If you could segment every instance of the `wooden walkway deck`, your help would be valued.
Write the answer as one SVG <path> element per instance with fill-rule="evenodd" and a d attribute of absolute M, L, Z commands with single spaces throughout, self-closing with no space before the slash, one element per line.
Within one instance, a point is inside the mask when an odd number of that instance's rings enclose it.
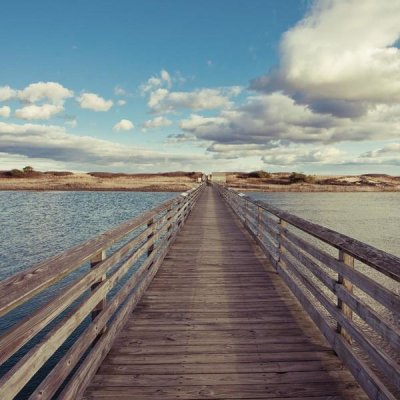
<path fill-rule="evenodd" d="M 84 395 L 85 399 L 234 399 L 367 399 L 353 377 L 343 366 L 323 337 L 239 222 L 214 189 L 209 187 L 204 191 L 153 281 L 108 354 Z"/>

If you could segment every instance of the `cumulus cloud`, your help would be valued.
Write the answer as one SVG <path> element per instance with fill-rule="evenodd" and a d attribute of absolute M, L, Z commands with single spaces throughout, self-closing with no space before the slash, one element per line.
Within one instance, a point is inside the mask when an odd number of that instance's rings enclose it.
<path fill-rule="evenodd" d="M 122 87 L 118 85 L 114 88 L 114 94 L 117 96 L 125 96 L 127 94 L 126 90 Z"/>
<path fill-rule="evenodd" d="M 169 72 L 165 70 L 161 70 L 160 74 L 155 76 L 150 77 L 145 83 L 140 86 L 140 90 L 143 95 L 147 93 L 155 90 L 161 87 L 164 87 L 171 88 L 172 84 L 172 80 L 171 76 Z"/>
<path fill-rule="evenodd" d="M 113 130 L 118 131 L 128 131 L 133 129 L 134 127 L 133 123 L 129 120 L 125 119 L 121 119 L 113 128 Z"/>
<path fill-rule="evenodd" d="M 172 121 L 164 117 L 160 116 L 158 116 L 151 120 L 148 120 L 143 123 L 141 125 L 144 130 L 149 129 L 155 129 L 161 127 L 170 126 L 172 123 Z"/>
<path fill-rule="evenodd" d="M 347 158 L 347 154 L 341 150 L 334 147 L 325 147 L 309 148 L 305 147 L 301 148 L 297 147 L 283 147 L 270 150 L 262 157 L 262 161 L 267 165 L 282 166 L 290 166 L 309 164 L 341 164 L 345 162 Z"/>
<path fill-rule="evenodd" d="M 400 142 L 396 142 L 394 143 L 390 143 L 378 149 L 366 152 L 362 154 L 352 162 L 357 163 L 369 164 L 382 165 L 391 165 L 400 166 Z"/>
<path fill-rule="evenodd" d="M 126 101 L 121 99 L 117 101 L 117 103 L 119 106 L 123 106 L 126 105 Z"/>
<path fill-rule="evenodd" d="M 180 143 L 192 142 L 196 142 L 197 140 L 196 136 L 189 134 L 183 133 L 179 133 L 181 134 L 174 134 L 168 135 L 166 140 L 165 142 L 169 144 Z"/>
<path fill-rule="evenodd" d="M 36 158 L 33 160 L 29 157 L 17 154 L 12 154 L 0 152 L 0 169 L 5 170 L 10 170 L 15 168 L 19 168 L 21 169 L 25 166 L 29 165 L 33 166 L 35 170 L 60 171 L 71 170 L 69 166 L 65 163 L 47 159 L 43 158 Z"/>
<path fill-rule="evenodd" d="M 162 70 L 160 74 L 161 78 L 162 81 L 166 82 L 167 86 L 170 87 L 171 87 L 172 83 L 172 80 L 170 75 L 167 70 Z"/>
<path fill-rule="evenodd" d="M 9 86 L 2 86 L 4 87 L 0 87 L 0 101 L 5 101 L 10 100 L 16 97 L 17 93 L 17 91 L 13 89 Z"/>
<path fill-rule="evenodd" d="M 31 104 L 16 110 L 14 114 L 15 117 L 21 119 L 29 120 L 42 119 L 46 120 L 59 113 L 63 111 L 64 109 L 62 105 L 47 104 L 39 105 Z"/>
<path fill-rule="evenodd" d="M 105 112 L 109 110 L 113 106 L 113 102 L 110 100 L 106 100 L 100 96 L 94 93 L 90 93 L 86 92 L 80 95 L 80 96 L 76 98 L 81 108 L 85 109 L 89 109 L 98 112 Z"/>
<path fill-rule="evenodd" d="M 153 111 L 158 113 L 165 112 L 173 112 L 179 109 L 189 109 L 195 111 L 219 108 L 228 107 L 230 104 L 230 97 L 233 93 L 223 93 L 226 91 L 219 89 L 211 89 L 207 88 L 203 89 L 199 89 L 191 92 L 170 92 L 166 89 L 162 89 L 160 88 L 151 93 L 149 98 L 148 105 Z"/>
<path fill-rule="evenodd" d="M 400 102 L 400 50 L 395 45 L 400 36 L 400 2 L 391 0 L 365 0 L 361 2 L 357 0 L 340 1 L 336 0 L 322 0 L 314 3 L 309 14 L 295 26 L 284 34 L 280 46 L 280 64 L 277 70 L 253 81 L 252 85 L 253 89 L 270 91 L 283 89 L 292 94 L 300 101 L 307 103 L 317 111 L 326 112 L 345 117 L 357 116 L 366 112 L 369 104 Z"/>
<path fill-rule="evenodd" d="M 399 116 L 393 111 L 393 107 L 378 107 L 369 111 L 365 117 L 355 120 L 348 118 L 337 118 L 331 115 L 315 113 L 305 105 L 296 103 L 292 98 L 281 93 L 275 93 L 249 97 L 244 105 L 224 110 L 217 116 L 209 117 L 193 114 L 188 118 L 180 121 L 179 127 L 185 132 L 195 135 L 198 139 L 207 140 L 223 144 L 256 144 L 269 146 L 277 141 L 288 144 L 293 143 L 322 143 L 326 144 L 344 141 L 361 141 L 375 139 L 388 139 L 400 136 Z"/>
<path fill-rule="evenodd" d="M 64 127 L 53 125 L 44 125 L 27 123 L 23 125 L 0 122 L 0 152 L 15 155 L 23 156 L 35 159 L 46 159 L 76 165 L 108 167 L 130 167 L 137 166 L 144 167 L 161 166 L 165 168 L 181 168 L 189 162 L 202 162 L 206 157 L 192 154 L 176 154 L 149 150 L 144 148 L 123 145 L 91 137 L 72 135 L 68 134 Z"/>
<path fill-rule="evenodd" d="M 10 107 L 6 106 L 2 106 L 4 107 L 0 107 L 0 116 L 6 118 L 8 118 L 10 115 L 11 111 Z"/>
<path fill-rule="evenodd" d="M 73 96 L 73 91 L 66 88 L 60 84 L 56 82 L 38 82 L 36 83 L 32 83 L 22 90 L 18 92 L 18 99 L 24 102 L 30 103 L 34 103 L 43 100 L 49 101 L 53 104 L 58 105 L 62 105 L 66 99 Z"/>

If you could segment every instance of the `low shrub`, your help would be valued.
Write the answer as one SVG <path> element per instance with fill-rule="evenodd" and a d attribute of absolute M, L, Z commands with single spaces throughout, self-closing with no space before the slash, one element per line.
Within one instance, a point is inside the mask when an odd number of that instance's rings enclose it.
<path fill-rule="evenodd" d="M 261 170 L 257 171 L 254 171 L 249 173 L 248 176 L 250 178 L 270 178 L 271 176 L 272 175 L 268 172 Z"/>
<path fill-rule="evenodd" d="M 13 169 L 9 171 L 8 171 L 7 175 L 11 177 L 24 177 L 24 172 L 21 170 L 17 169 Z"/>
<path fill-rule="evenodd" d="M 29 166 L 25 166 L 23 169 L 23 172 L 26 173 L 30 173 L 34 172 L 34 171 L 33 167 Z"/>
<path fill-rule="evenodd" d="M 69 176 L 73 175 L 73 172 L 67 171 L 46 171 L 45 174 L 47 175 L 51 175 L 60 177 L 65 176 Z"/>
<path fill-rule="evenodd" d="M 289 182 L 292 183 L 311 183 L 315 182 L 315 177 L 310 175 L 306 175 L 302 173 L 292 172 L 289 176 Z"/>

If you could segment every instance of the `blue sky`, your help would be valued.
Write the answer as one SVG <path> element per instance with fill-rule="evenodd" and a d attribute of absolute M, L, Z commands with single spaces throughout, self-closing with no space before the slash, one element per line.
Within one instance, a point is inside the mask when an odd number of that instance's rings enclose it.
<path fill-rule="evenodd" d="M 0 34 L 0 169 L 32 165 L 37 169 L 99 170 L 132 172 L 178 170 L 238 170 L 303 171 L 313 173 L 355 173 L 374 172 L 400 174 L 400 56 L 397 43 L 400 37 L 400 0 L 365 1 L 347 0 L 178 1 L 15 1 L 2 4 Z"/>

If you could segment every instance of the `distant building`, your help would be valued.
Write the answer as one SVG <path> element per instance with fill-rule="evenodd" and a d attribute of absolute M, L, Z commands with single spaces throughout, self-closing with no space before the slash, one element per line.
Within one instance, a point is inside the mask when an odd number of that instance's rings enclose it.
<path fill-rule="evenodd" d="M 212 172 L 211 177 L 212 182 L 221 183 L 226 183 L 226 173 L 224 172 Z"/>

